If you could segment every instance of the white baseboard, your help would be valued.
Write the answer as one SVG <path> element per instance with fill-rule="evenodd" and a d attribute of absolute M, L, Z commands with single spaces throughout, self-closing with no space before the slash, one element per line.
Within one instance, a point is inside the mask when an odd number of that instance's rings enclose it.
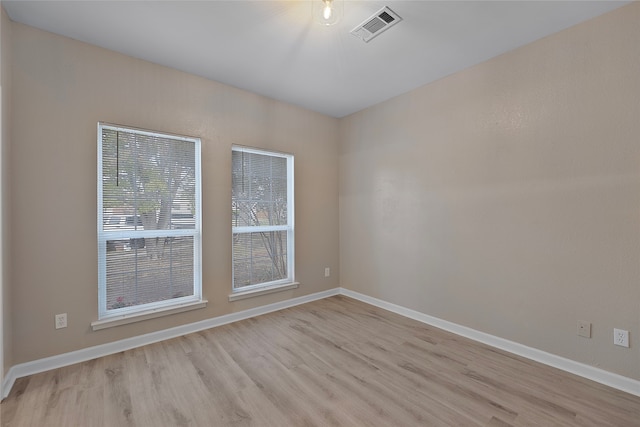
<path fill-rule="evenodd" d="M 421 322 L 447 331 L 571 373 L 640 397 L 640 381 L 629 378 L 536 349 L 463 326 L 344 288 L 333 289 L 272 304 L 172 328 L 122 340 L 83 349 L 16 365 L 8 371 L 2 384 L 2 398 L 7 397 L 16 379 L 22 377 L 93 359 L 169 339 L 287 308 L 336 295 L 341 294 Z"/>
<path fill-rule="evenodd" d="M 543 351 L 501 338 L 447 321 L 410 309 L 372 297 L 340 287 L 340 294 L 350 297 L 421 322 L 447 331 L 491 346 L 526 358 L 588 379 L 640 397 L 640 381 L 629 378 Z"/>
<path fill-rule="evenodd" d="M 16 379 L 22 377 L 86 361 L 165 340 L 238 321 L 302 304 L 340 294 L 340 287 L 329 290 L 270 304 L 197 322 L 100 345 L 15 365 L 8 370 L 2 385 L 2 399 L 7 397 Z"/>

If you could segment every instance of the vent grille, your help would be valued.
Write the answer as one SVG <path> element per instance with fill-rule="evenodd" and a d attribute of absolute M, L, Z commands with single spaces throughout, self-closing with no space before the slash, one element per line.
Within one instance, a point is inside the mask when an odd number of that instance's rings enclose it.
<path fill-rule="evenodd" d="M 350 33 L 362 39 L 363 41 L 368 42 L 375 37 L 388 29 L 402 20 L 403 19 L 388 7 L 384 7 L 352 30 Z"/>
<path fill-rule="evenodd" d="M 395 20 L 390 14 L 385 11 L 383 11 L 378 17 L 384 21 L 388 24 Z"/>
<path fill-rule="evenodd" d="M 373 19 L 362 27 L 371 33 L 376 33 L 387 25 L 385 22 L 377 18 Z"/>

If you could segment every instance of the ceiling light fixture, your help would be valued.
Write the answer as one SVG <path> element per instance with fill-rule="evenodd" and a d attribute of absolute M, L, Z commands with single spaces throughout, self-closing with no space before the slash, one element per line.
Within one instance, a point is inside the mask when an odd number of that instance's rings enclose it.
<path fill-rule="evenodd" d="M 321 25 L 330 26 L 336 24 L 341 18 L 343 6 L 343 0 L 312 0 L 312 14 L 315 21 Z"/>

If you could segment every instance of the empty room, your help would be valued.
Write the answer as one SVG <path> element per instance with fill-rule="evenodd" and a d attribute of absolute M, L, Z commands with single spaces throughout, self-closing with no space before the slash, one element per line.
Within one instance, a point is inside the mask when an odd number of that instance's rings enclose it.
<path fill-rule="evenodd" d="M 631 1 L 353 1 L 349 0 L 113 1 L 2 1 L 0 27 L 1 139 L 0 162 L 0 425 L 8 427 L 231 426 L 640 426 L 640 3 Z"/>

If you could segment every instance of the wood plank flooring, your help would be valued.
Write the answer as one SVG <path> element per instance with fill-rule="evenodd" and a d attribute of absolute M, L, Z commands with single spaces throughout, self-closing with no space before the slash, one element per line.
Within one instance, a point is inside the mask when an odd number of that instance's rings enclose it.
<path fill-rule="evenodd" d="M 101 426 L 440 426 L 640 426 L 640 398 L 495 349 L 340 295 L 270 314 L 17 380 L 9 397 L 2 404 L 2 426 L 84 427 Z"/>

